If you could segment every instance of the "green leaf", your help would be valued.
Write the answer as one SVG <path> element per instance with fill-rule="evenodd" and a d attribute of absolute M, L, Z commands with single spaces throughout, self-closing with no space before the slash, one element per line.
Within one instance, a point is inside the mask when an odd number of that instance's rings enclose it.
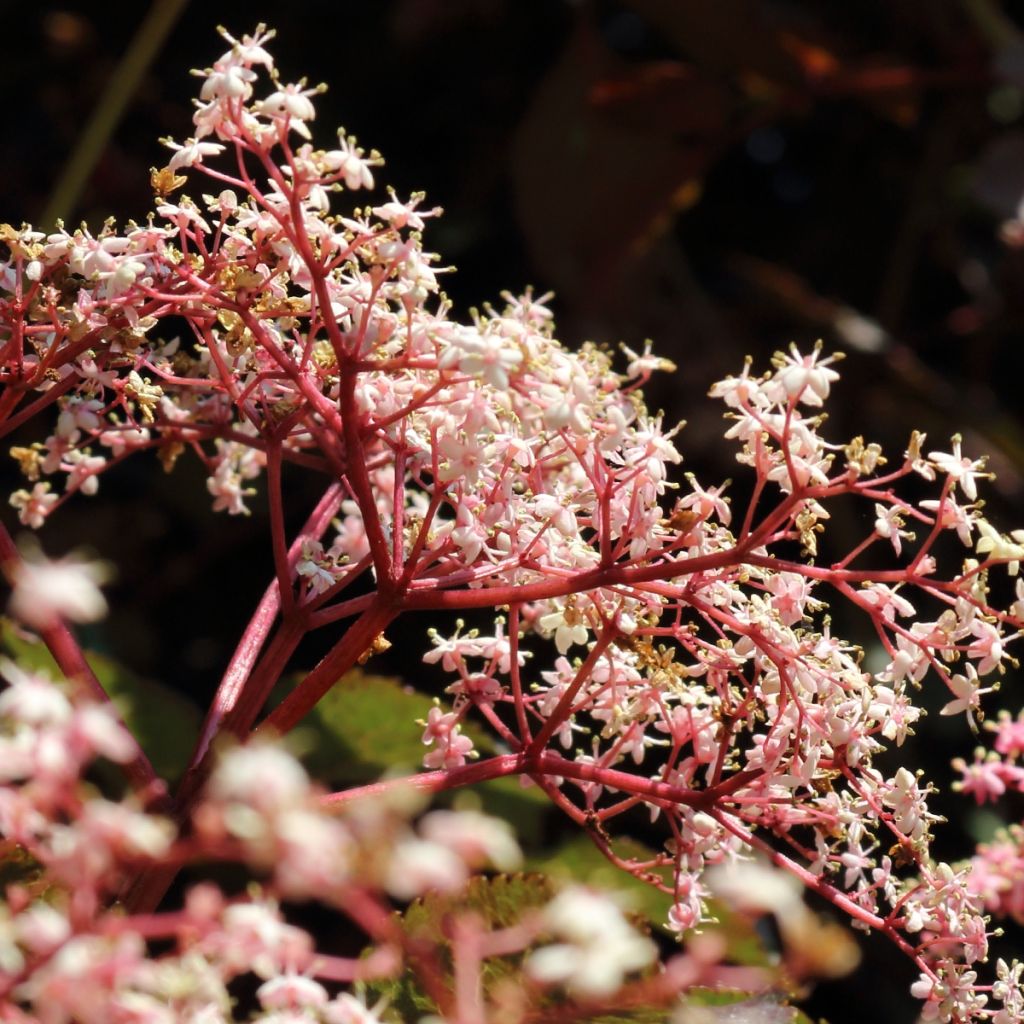
<path fill-rule="evenodd" d="M 472 878 L 465 888 L 456 894 L 431 893 L 413 902 L 400 917 L 400 927 L 422 949 L 434 949 L 444 975 L 443 983 L 450 992 L 453 982 L 448 938 L 453 914 L 473 913 L 490 931 L 509 927 L 519 922 L 526 912 L 548 905 L 560 885 L 547 875 L 532 873 Z M 694 987 L 673 1007 L 645 1005 L 629 1007 L 618 1012 L 581 1016 L 575 1008 L 571 1018 L 596 1024 L 663 1024 L 670 1019 L 686 1022 L 686 1008 L 695 1010 L 694 1020 L 704 1024 L 811 1024 L 810 1020 L 780 994 Z M 437 1012 L 437 1007 L 421 987 L 414 972 L 408 968 L 399 978 L 375 981 L 367 985 L 367 1003 L 385 998 L 388 1006 L 384 1019 L 403 1022 Z M 516 955 L 490 959 L 482 966 L 483 994 L 489 1001 L 506 986 L 523 987 L 522 962 L 532 947 Z M 576 874 L 574 879 L 592 884 L 601 873 L 590 867 L 591 857 L 576 850 L 562 861 L 551 861 L 559 873 L 565 873 L 566 864 L 571 861 L 589 877 Z M 566 999 L 555 992 L 540 997 L 539 1006 L 551 1011 Z M 646 856 L 640 843 L 616 844 L 620 853 L 626 845 L 630 856 Z M 612 867 L 612 877 L 622 883 L 622 874 Z"/>
<path fill-rule="evenodd" d="M 341 678 L 323 697 L 303 722 L 299 743 L 308 745 L 303 760 L 311 774 L 330 787 L 340 789 L 376 780 L 397 770 L 413 771 L 420 767 L 427 748 L 421 742 L 422 728 L 416 722 L 426 718 L 434 704 L 432 699 L 413 690 L 394 678 L 369 674 L 355 668 Z M 485 753 L 494 749 L 485 736 L 470 726 L 463 730 L 473 739 L 476 746 Z M 292 676 L 288 681 L 290 690 L 298 680 Z M 277 695 L 281 697 L 286 690 L 282 686 Z"/>
<path fill-rule="evenodd" d="M 533 874 L 517 874 L 492 877 L 474 876 L 460 892 L 453 894 L 430 893 L 412 903 L 401 916 L 401 929 L 418 942 L 440 950 L 447 989 L 453 985 L 450 956 L 447 946 L 447 923 L 453 914 L 473 913 L 489 930 L 505 928 L 518 922 L 526 911 L 544 906 L 554 897 L 555 887 L 547 877 Z M 408 968 L 399 978 L 370 983 L 367 1003 L 385 996 L 388 1003 L 388 1018 L 407 1022 L 438 1011 L 432 1000 L 422 990 L 414 973 Z M 495 986 L 504 981 L 513 981 L 520 975 L 523 953 L 515 956 L 489 959 L 483 966 L 482 973 L 485 997 L 493 992 Z"/>
<path fill-rule="evenodd" d="M 85 651 L 86 659 L 103 688 L 112 699 L 119 714 L 150 760 L 157 775 L 171 783 L 178 779 L 185 768 L 201 726 L 201 716 L 198 708 L 189 700 L 166 686 L 138 676 L 107 656 Z M 5 619 L 0 630 L 0 645 L 11 660 L 27 671 L 40 671 L 59 681 L 62 675 L 44 643 L 27 640 Z"/>
<path fill-rule="evenodd" d="M 545 906 L 554 897 L 556 889 L 551 880 L 543 875 L 531 873 L 517 873 L 492 876 L 475 875 L 460 892 L 452 894 L 431 892 L 413 902 L 402 916 L 402 927 L 407 933 L 437 943 L 444 942 L 446 933 L 444 917 L 453 913 L 473 913 L 490 930 L 510 927 L 521 920 L 525 911 Z"/>
<path fill-rule="evenodd" d="M 436 701 L 403 684 L 398 678 L 370 674 L 356 668 L 348 673 L 325 695 L 305 719 L 295 741 L 307 770 L 324 785 L 339 790 L 375 781 L 385 775 L 422 770 L 422 759 L 428 748 L 421 741 L 423 727 L 416 723 L 426 719 Z M 520 842 L 528 846 L 540 843 L 545 830 L 545 818 L 553 806 L 539 786 L 522 787 L 518 777 L 506 777 L 443 793 L 437 799 L 437 804 L 446 805 L 470 792 L 477 796 L 480 810 L 510 822 Z M 470 720 L 463 725 L 463 732 L 472 739 L 477 750 L 486 756 L 498 752 L 492 737 Z M 276 690 L 271 703 L 279 701 L 299 680 L 293 675 Z"/>
<path fill-rule="evenodd" d="M 738 913 L 726 904 L 712 898 L 707 901 L 709 912 L 716 923 L 702 926 L 702 931 L 712 931 L 725 938 L 725 951 L 723 959 L 737 965 L 776 970 L 779 965 L 779 955 L 766 944 L 766 936 L 757 930 L 754 921 Z"/>

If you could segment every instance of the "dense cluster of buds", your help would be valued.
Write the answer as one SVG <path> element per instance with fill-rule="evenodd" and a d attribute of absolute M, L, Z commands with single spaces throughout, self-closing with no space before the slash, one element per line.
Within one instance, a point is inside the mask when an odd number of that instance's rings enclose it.
<path fill-rule="evenodd" d="M 311 810 L 308 779 L 257 739 L 214 768 L 209 749 L 217 736 L 289 731 L 346 671 L 386 645 L 385 630 L 406 611 L 436 613 L 425 657 L 450 676 L 449 700 L 422 723 L 426 771 L 413 781 L 429 791 L 515 774 L 533 781 L 621 867 L 673 896 L 668 925 L 683 937 L 708 920 L 709 871 L 756 856 L 790 873 L 862 928 L 883 932 L 918 966 L 925 1018 L 955 1022 L 1021 1019 L 1020 965 L 999 961 L 993 981 L 978 980 L 992 934 L 987 912 L 1021 913 L 1017 833 L 961 868 L 932 858 L 931 785 L 905 766 L 883 772 L 877 755 L 902 744 L 920 718 L 919 687 L 945 687 L 944 715 L 964 715 L 973 729 L 1024 625 L 1024 579 L 1007 609 L 990 602 L 989 573 L 1017 577 L 1024 534 L 1004 535 L 982 517 L 977 483 L 988 474 L 953 438 L 950 451 L 929 451 L 919 434 L 896 460 L 860 437 L 839 445 L 823 438 L 821 410 L 837 377 L 835 358 L 791 349 L 761 376 L 750 367 L 712 387 L 753 485 L 739 508 L 689 475 L 673 482 L 677 435 L 646 409 L 639 388 L 667 361 L 626 349 L 624 372 L 601 346 L 569 351 L 556 340 L 546 299 L 527 293 L 458 323 L 438 286 L 436 258 L 422 248 L 422 196 L 332 210 L 334 195 L 371 188 L 379 157 L 343 134 L 325 151 L 312 142 L 315 88 L 280 81 L 262 28 L 238 41 L 203 75 L 194 133 L 152 177 L 158 205 L 145 223 L 68 231 L 3 230 L 9 256 L 0 267 L 0 432 L 6 434 L 51 408 L 57 415 L 46 440 L 12 450 L 27 481 L 9 500 L 25 526 L 39 528 L 78 492 L 95 494 L 105 469 L 152 448 L 169 471 L 185 451 L 203 460 L 214 510 L 243 515 L 261 488 L 269 508 L 276 572 L 232 658 L 172 811 L 192 828 L 179 840 L 133 808 L 51 793 L 46 758 L 4 760 L 4 781 L 32 780 L 0 806 L 2 834 L 35 854 L 60 886 L 89 871 L 96 908 L 68 904 L 58 925 L 33 903 L 12 907 L 13 942 L 1 948 L 19 982 L 3 998 L 27 1001 L 44 1020 L 70 1020 L 59 998 L 99 960 L 125 966 L 138 999 L 167 1000 L 175 971 L 210 978 L 209 1015 L 166 1019 L 224 1020 L 223 987 L 247 934 L 268 1021 L 280 1007 L 313 1007 L 304 1019 L 373 1020 L 346 992 L 331 998 L 309 975 L 351 982 L 364 967 L 314 957 L 265 900 L 230 903 L 201 888 L 171 923 L 146 929 L 175 868 L 200 849 L 233 855 L 271 872 L 275 896 L 314 896 L 342 909 L 389 953 L 372 967 L 385 973 L 403 952 L 385 926 L 380 893 L 401 899 L 463 880 L 474 850 L 508 867 L 515 845 L 492 826 L 420 825 L 419 838 L 371 816 L 341 822 Z M 547 927 L 561 942 L 526 959 L 535 979 L 589 997 L 650 963 L 654 951 L 603 903 L 605 947 L 590 950 L 574 919 L 592 894 L 569 891 L 549 907 Z M 68 586 L 45 587 L 48 567 L 21 561 L 7 538 L 4 554 L 23 619 L 41 632 L 64 670 L 88 676 L 66 627 Z M 998 720 L 995 753 L 961 765 L 965 788 L 980 800 L 1022 786 L 1020 723 Z M 19 724 L 4 743 L 37 751 L 40 729 L 71 729 L 72 711 L 31 710 L 26 682 L 13 671 L 8 700 Z M 631 860 L 616 853 L 615 819 L 641 804 L 664 826 L 664 845 L 650 860 Z M 324 493 L 297 534 L 287 534 L 280 474 L 286 461 L 320 476 Z M 861 503 L 868 526 L 861 544 L 828 565 L 817 561 L 835 500 Z M 268 697 L 303 637 L 314 630 L 334 638 L 325 658 L 260 722 Z M 826 597 L 859 609 L 876 634 L 881 663 L 869 672 L 860 649 L 830 634 Z M 99 917 L 109 859 L 142 866 L 121 925 Z M 107 746 L 88 749 L 130 763 L 138 803 L 160 794 L 139 751 L 103 732 Z M 144 939 L 174 935 L 181 948 L 173 965 L 142 970 Z M 508 752 L 479 758 L 463 724 L 471 714 L 491 728 Z M 482 1006 L 436 994 L 444 1014 L 460 1024 L 481 1020 Z M 475 609 L 496 613 L 490 631 L 440 624 Z M 172 200 L 190 170 L 206 176 L 208 192 Z M 488 938 L 495 951 L 523 950 L 537 932 Z M 932 484 L 932 498 L 900 497 L 907 476 Z M 158 329 L 169 317 L 188 334 L 169 342 Z M 49 801 L 75 835 L 59 842 Z M 392 852 L 370 865 L 366 842 Z"/>

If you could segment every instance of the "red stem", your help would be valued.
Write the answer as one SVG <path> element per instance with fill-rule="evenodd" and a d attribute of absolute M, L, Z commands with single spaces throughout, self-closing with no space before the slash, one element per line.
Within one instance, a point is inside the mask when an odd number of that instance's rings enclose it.
<path fill-rule="evenodd" d="M 582 686 L 589 681 L 598 662 L 618 634 L 618 630 L 607 624 L 584 662 L 577 671 L 573 681 L 562 695 L 557 704 L 527 749 L 529 755 L 536 756 L 545 748 L 553 735 L 571 715 L 574 701 Z"/>
<path fill-rule="evenodd" d="M 294 612 L 295 598 L 292 580 L 292 560 L 288 549 L 284 518 L 281 472 L 281 446 L 278 441 L 268 443 L 266 451 L 267 465 L 267 481 L 272 547 L 281 606 L 286 618 Z"/>
<path fill-rule="evenodd" d="M 372 652 L 374 642 L 396 615 L 396 608 L 378 596 L 368 609 L 356 620 L 345 634 L 318 664 L 262 723 L 260 729 L 286 734 L 305 717 L 327 691 L 349 670 Z"/>
<path fill-rule="evenodd" d="M 240 701 L 247 682 L 272 628 L 280 607 L 280 591 L 276 580 L 269 585 L 245 631 L 226 670 L 210 708 L 190 764 L 190 769 L 198 765 L 206 755 L 210 744 Z M 333 484 L 327 489 L 292 545 L 288 555 L 289 561 L 300 552 L 303 537 L 319 538 L 327 528 L 342 499 L 342 490 L 340 484 Z"/>

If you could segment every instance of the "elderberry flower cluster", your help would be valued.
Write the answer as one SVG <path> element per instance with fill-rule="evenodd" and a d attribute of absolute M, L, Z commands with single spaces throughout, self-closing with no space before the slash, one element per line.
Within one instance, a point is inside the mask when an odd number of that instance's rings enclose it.
<path fill-rule="evenodd" d="M 968 736 L 1005 673 L 1024 624 L 1024 580 L 1008 608 L 990 598 L 990 573 L 1018 576 L 1024 533 L 1004 534 L 983 517 L 978 486 L 989 474 L 955 436 L 948 451 L 929 450 L 918 433 L 890 464 L 877 443 L 826 439 L 822 409 L 839 377 L 835 357 L 791 347 L 760 375 L 751 364 L 711 388 L 752 486 L 734 508 L 724 488 L 676 478 L 678 430 L 647 410 L 639 388 L 668 361 L 626 349 L 624 371 L 612 351 L 590 343 L 573 352 L 557 341 L 547 296 L 511 295 L 460 323 L 439 287 L 437 257 L 424 248 L 423 196 L 363 201 L 381 158 L 342 133 L 324 150 L 313 141 L 316 88 L 280 79 L 262 26 L 205 70 L 191 139 L 166 142 L 174 155 L 152 178 L 157 204 L 142 224 L 49 232 L 4 227 L 0 278 L 0 431 L 9 432 L 48 408 L 54 412 L 46 439 L 11 449 L 26 481 L 9 499 L 24 526 L 40 528 L 77 493 L 95 494 L 104 471 L 140 451 L 153 449 L 168 472 L 186 451 L 204 462 L 213 509 L 237 516 L 266 493 L 276 574 L 224 676 L 176 803 L 203 849 L 229 850 L 264 870 L 282 897 L 316 896 L 343 909 L 354 885 L 402 898 L 465 881 L 468 849 L 483 850 L 499 867 L 516 863 L 509 835 L 476 826 L 471 844 L 452 826 L 387 827 L 390 859 L 366 860 L 365 817 L 342 822 L 311 811 L 309 779 L 280 752 L 253 742 L 214 768 L 210 752 L 219 733 L 250 736 L 281 673 L 308 632 L 328 636 L 328 652 L 259 726 L 286 733 L 345 672 L 388 646 L 387 629 L 406 612 L 437 615 L 424 659 L 446 675 L 446 697 L 421 725 L 427 752 L 419 785 L 437 789 L 515 773 L 534 783 L 619 866 L 672 896 L 668 925 L 682 936 L 709 920 L 707 872 L 757 854 L 819 893 L 858 927 L 884 933 L 918 966 L 926 1020 L 1008 1021 L 1020 1006 L 1020 965 L 1000 962 L 994 983 L 979 982 L 991 935 L 986 909 L 1016 905 L 981 867 L 959 868 L 933 858 L 932 784 L 908 767 L 880 767 L 921 722 L 921 686 L 945 690 L 943 714 L 965 717 Z M 602 910 L 613 945 L 594 949 L 569 921 L 578 892 L 548 911 L 549 927 L 563 941 L 527 961 L 535 978 L 593 994 L 649 963 L 651 948 Z M 321 478 L 323 496 L 298 532 L 287 531 L 280 472 L 285 461 Z M 643 861 L 616 852 L 615 820 L 641 804 L 662 829 L 662 846 Z M 1016 745 L 1008 762 L 979 754 L 962 787 L 980 800 L 1020 786 Z M 839 599 L 862 613 L 881 658 L 869 672 L 863 648 L 832 635 L 827 601 Z M 862 510 L 865 536 L 845 555 L 829 549 L 828 523 L 837 500 Z M 297 978 L 276 985 L 264 1006 L 329 1005 Z M 489 727 L 504 752 L 481 758 L 466 727 L 469 716 Z M 259 950 L 272 974 L 309 966 L 309 955 Z M 443 627 L 456 613 L 490 609 L 494 627 Z M 159 873 L 145 873 L 135 909 L 160 902 Z M 117 856 L 155 856 L 159 828 Z M 901 485 L 914 475 L 934 490 L 922 501 Z M 120 932 L 126 963 L 138 957 L 139 936 Z M 185 337 L 162 341 L 158 326 L 172 316 Z M 207 191 L 171 198 L 199 174 Z M 207 917 L 221 930 L 229 909 L 217 904 Z"/>
<path fill-rule="evenodd" d="M 458 891 L 474 870 L 489 864 L 508 870 L 519 866 L 520 851 L 506 824 L 476 812 L 432 811 L 412 827 L 407 818 L 419 803 L 411 793 L 348 808 L 341 816 L 325 805 L 300 764 L 280 747 L 259 743 L 226 751 L 215 767 L 188 830 L 179 831 L 168 817 L 146 811 L 134 796 L 107 800 L 87 778 L 98 760 L 125 763 L 135 746 L 110 709 L 79 699 L 41 674 L 28 674 L 5 661 L 7 688 L 0 692 L 0 829 L 12 878 L 0 907 L 0 1014 L 4 1019 L 91 1024 L 120 1020 L 231 1022 L 235 1020 L 378 1024 L 379 1017 L 342 984 L 393 975 L 412 948 L 424 951 L 389 922 L 385 893 L 404 902 L 429 891 Z M 243 862 L 262 879 L 242 896 L 229 897 L 210 881 L 192 886 L 179 910 L 132 916 L 109 901 L 146 864 L 202 862 Z M 314 899 L 346 916 L 372 943 L 361 960 L 317 952 L 312 935 L 288 921 L 279 904 Z M 244 976 L 256 976 L 256 1015 L 236 1006 L 228 986 Z M 605 960 L 625 973 L 648 963 L 612 956 Z M 538 935 L 540 922 L 521 936 L 524 945 Z"/>

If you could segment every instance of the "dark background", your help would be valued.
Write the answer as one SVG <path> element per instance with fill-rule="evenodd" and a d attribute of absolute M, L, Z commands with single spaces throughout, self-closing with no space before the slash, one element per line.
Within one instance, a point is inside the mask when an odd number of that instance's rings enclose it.
<path fill-rule="evenodd" d="M 460 314 L 508 289 L 553 289 L 560 338 L 572 346 L 589 339 L 640 346 L 647 337 L 680 368 L 648 389 L 650 404 L 690 423 L 679 444 L 705 485 L 739 475 L 706 388 L 752 355 L 759 367 L 789 341 L 848 351 L 827 431 L 837 441 L 862 433 L 899 459 L 912 427 L 926 430 L 937 449 L 958 429 L 971 456 L 987 451 L 998 478 L 988 491 L 990 517 L 1010 528 L 1024 523 L 1024 410 L 1021 403 L 1024 254 L 1002 223 L 1013 217 L 1024 190 L 1024 38 L 1010 6 L 990 0 L 861 0 L 850 2 L 511 0 L 407 0 L 273 4 L 213 1 L 174 5 L 168 31 L 79 191 L 60 209 L 68 223 L 144 217 L 151 201 L 148 169 L 168 159 L 157 137 L 190 135 L 191 67 L 207 65 L 224 50 L 217 23 L 240 35 L 265 19 L 279 30 L 273 47 L 283 78 L 328 82 L 313 131 L 325 146 L 338 123 L 386 156 L 377 180 L 404 193 L 421 189 L 447 212 L 427 233 L 428 246 L 459 270 L 443 280 Z M 262 511 L 245 520 L 210 516 L 202 474 L 182 464 L 171 478 L 131 462 L 104 481 L 99 497 L 72 502 L 44 531 L 50 553 L 87 544 L 119 566 L 112 618 L 91 638 L 136 670 L 176 686 L 204 704 L 270 573 Z M 0 129 L 0 220 L 41 222 L 86 124 L 151 9 L 144 4 L 42 3 L 32 10 L 5 3 L 0 52 L 7 94 Z M 911 1020 L 905 964 L 877 943 L 852 987 L 822 986 L 811 1009 L 833 1020 Z M 952 745 L 971 750 L 961 719 L 936 723 L 927 752 L 941 776 Z M 871 524 L 855 516 L 833 524 L 836 551 L 856 543 Z M 1011 676 L 1001 694 L 1006 707 L 1019 708 L 1019 680 Z M 953 800 L 947 812 L 966 821 L 966 805 Z"/>

